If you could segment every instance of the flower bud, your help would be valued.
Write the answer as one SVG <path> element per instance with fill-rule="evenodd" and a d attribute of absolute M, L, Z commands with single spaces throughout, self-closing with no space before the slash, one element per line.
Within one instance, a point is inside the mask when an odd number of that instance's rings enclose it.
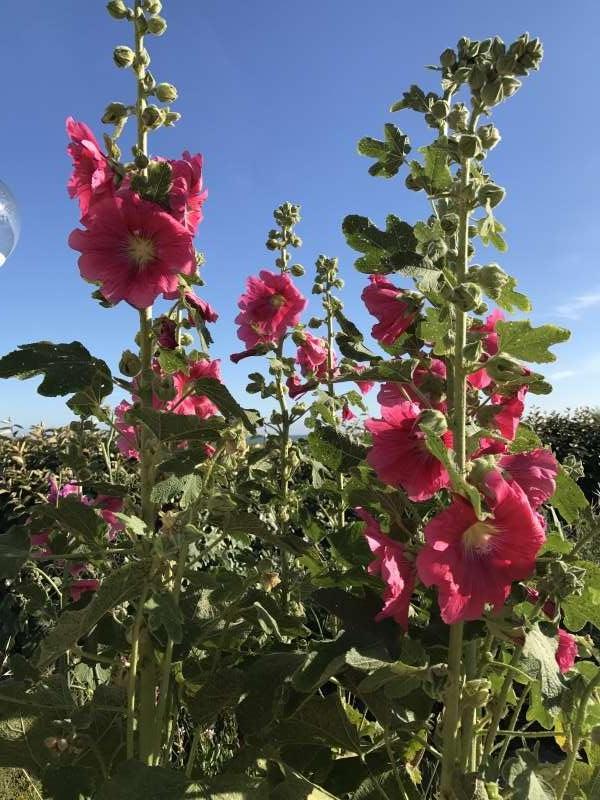
<path fill-rule="evenodd" d="M 486 124 L 478 128 L 477 131 L 481 144 L 483 148 L 489 150 L 493 149 L 496 145 L 501 140 L 501 136 L 497 128 L 491 124 Z"/>
<path fill-rule="evenodd" d="M 174 102 L 178 96 L 177 88 L 171 84 L 166 82 L 158 83 L 154 90 L 156 97 L 162 102 L 167 103 Z"/>
<path fill-rule="evenodd" d="M 123 103 L 113 102 L 107 106 L 101 120 L 105 124 L 117 124 L 127 117 L 129 113 L 128 108 Z"/>
<path fill-rule="evenodd" d="M 465 131 L 468 125 L 469 113 L 467 108 L 463 103 L 459 103 L 453 106 L 447 117 L 447 121 L 451 129 L 458 131 Z"/>
<path fill-rule="evenodd" d="M 140 359 L 136 354 L 129 350 L 125 350 L 122 355 L 120 360 L 119 367 L 120 372 L 127 377 L 134 377 L 140 373 L 142 367 Z"/>
<path fill-rule="evenodd" d="M 177 112 L 173 112 L 169 110 L 170 111 L 165 111 L 164 125 L 170 127 L 172 126 L 181 119 L 181 114 Z"/>
<path fill-rule="evenodd" d="M 422 177 L 409 174 L 405 180 L 405 184 L 408 189 L 414 191 L 419 191 L 423 189 L 425 184 Z"/>
<path fill-rule="evenodd" d="M 481 205 L 486 205 L 489 201 L 490 207 L 495 207 L 504 199 L 506 192 L 504 188 L 492 183 L 488 183 L 480 188 L 478 194 L 478 200 Z"/>
<path fill-rule="evenodd" d="M 303 266 L 300 264 L 295 264 L 291 266 L 290 270 L 291 274 L 295 276 L 296 277 L 301 277 L 305 274 L 305 270 Z"/>
<path fill-rule="evenodd" d="M 160 13 L 162 9 L 162 4 L 161 0 L 144 0 L 144 10 L 151 14 L 155 15 Z"/>
<path fill-rule="evenodd" d="M 446 417 L 442 412 L 436 409 L 425 409 L 420 415 L 418 421 L 419 427 L 425 432 L 431 433 L 437 436 L 441 436 L 446 433 L 448 429 L 448 425 Z"/>
<path fill-rule="evenodd" d="M 137 168 L 142 170 L 147 168 L 149 163 L 149 157 L 143 153 L 138 153 L 134 159 L 134 163 Z"/>
<path fill-rule="evenodd" d="M 504 99 L 504 94 L 502 80 L 500 78 L 485 84 L 481 90 L 481 99 L 484 105 L 490 107 L 499 103 Z"/>
<path fill-rule="evenodd" d="M 469 77 L 469 85 L 472 91 L 479 91 L 484 85 L 486 81 L 487 75 L 486 70 L 480 66 L 476 64 L 471 70 Z"/>
<path fill-rule="evenodd" d="M 455 213 L 450 212 L 445 214 L 441 217 L 440 223 L 443 231 L 448 234 L 453 234 L 458 229 L 459 223 L 459 216 Z"/>
<path fill-rule="evenodd" d="M 521 81 L 516 78 L 508 76 L 505 76 L 502 80 L 502 86 L 504 97 L 507 98 L 515 94 L 517 90 L 521 87 Z"/>
<path fill-rule="evenodd" d="M 488 703 L 491 689 L 491 684 L 488 679 L 480 678 L 467 681 L 464 686 L 462 700 L 463 706 L 474 708 L 480 708 L 484 706 Z"/>
<path fill-rule="evenodd" d="M 322 294 L 324 290 L 324 286 L 320 283 L 316 283 L 313 285 L 312 292 L 314 294 Z"/>
<path fill-rule="evenodd" d="M 516 55 L 509 52 L 501 55 L 497 58 L 494 65 L 496 70 L 499 75 L 504 76 L 512 75 L 514 73 L 517 63 Z"/>
<path fill-rule="evenodd" d="M 463 158 L 471 158 L 476 156 L 480 151 L 480 144 L 477 135 L 473 134 L 464 134 L 460 137 L 459 144 L 459 152 Z"/>
<path fill-rule="evenodd" d="M 126 46 L 117 46 L 113 52 L 113 58 L 116 65 L 120 68 L 126 68 L 132 66 L 135 56 L 134 50 Z"/>
<path fill-rule="evenodd" d="M 147 20 L 148 31 L 152 34 L 158 36 L 162 35 L 166 31 L 167 25 L 166 21 L 163 17 L 157 16 L 153 16 Z"/>
<path fill-rule="evenodd" d="M 152 130 L 158 129 L 163 124 L 165 117 L 165 111 L 154 105 L 148 105 L 143 111 L 141 117 L 145 127 Z"/>
<path fill-rule="evenodd" d="M 431 108 L 431 113 L 433 117 L 437 120 L 444 120 L 448 115 L 450 108 L 449 103 L 442 99 L 441 99 L 434 102 Z"/>
<path fill-rule="evenodd" d="M 454 50 L 449 48 L 443 51 L 440 57 L 440 62 L 441 66 L 447 69 L 450 68 L 456 64 L 457 58 L 456 54 Z"/>
<path fill-rule="evenodd" d="M 487 361 L 485 367 L 488 374 L 495 382 L 506 382 L 521 378 L 528 374 L 524 366 L 516 359 L 510 356 L 500 353 Z"/>
<path fill-rule="evenodd" d="M 110 0 L 107 5 L 107 9 L 109 14 L 116 19 L 125 19 L 128 15 L 128 9 L 123 0 Z"/>
<path fill-rule="evenodd" d="M 456 287 L 452 293 L 452 302 L 461 310 L 466 312 L 471 311 L 476 311 L 482 305 L 482 295 L 480 287 L 473 283 L 467 282 Z"/>
<path fill-rule="evenodd" d="M 179 338 L 180 344 L 184 347 L 192 344 L 194 340 L 192 336 L 190 334 L 186 333 L 180 333 Z"/>
<path fill-rule="evenodd" d="M 176 390 L 171 376 L 167 375 L 163 376 L 155 376 L 152 382 L 152 390 L 154 395 L 160 400 L 165 401 L 169 401 L 175 398 L 176 394 Z"/>
<path fill-rule="evenodd" d="M 324 321 L 316 317 L 312 317 L 309 321 L 308 323 L 308 327 L 315 329 L 319 328 L 323 322 Z"/>

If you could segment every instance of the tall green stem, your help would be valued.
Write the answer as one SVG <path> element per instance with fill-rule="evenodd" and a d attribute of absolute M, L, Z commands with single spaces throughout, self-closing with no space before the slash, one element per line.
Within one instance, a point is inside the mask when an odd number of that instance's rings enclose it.
<path fill-rule="evenodd" d="M 495 738 L 499 728 L 500 722 L 505 714 L 508 695 L 514 678 L 512 671 L 508 670 L 498 695 L 495 701 L 494 709 L 484 746 L 480 765 L 484 765 L 492 750 Z M 520 659 L 522 652 L 522 646 L 517 646 L 514 650 L 510 665 L 512 667 L 516 666 Z"/>
<path fill-rule="evenodd" d="M 600 686 L 600 672 L 598 672 L 588 685 L 580 701 L 574 726 L 571 734 L 570 749 L 560 775 L 558 786 L 556 792 L 556 800 L 563 800 L 568 787 L 581 743 L 584 735 L 583 730 L 588 703 L 597 687 Z"/>
<path fill-rule="evenodd" d="M 335 417 L 336 409 L 334 399 L 336 395 L 333 379 L 334 375 L 334 328 L 333 299 L 331 295 L 331 287 L 328 281 L 325 296 L 325 302 L 327 333 L 327 381 L 328 393 L 332 400 L 332 413 Z M 337 512 L 337 523 L 340 530 L 344 528 L 345 524 L 345 507 L 343 502 L 344 476 L 343 472 L 339 470 L 336 477 L 339 494 L 339 502 Z"/>

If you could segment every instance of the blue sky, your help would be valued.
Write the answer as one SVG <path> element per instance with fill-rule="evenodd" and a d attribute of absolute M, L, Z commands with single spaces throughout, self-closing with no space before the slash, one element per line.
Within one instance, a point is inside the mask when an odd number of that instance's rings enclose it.
<path fill-rule="evenodd" d="M 356 141 L 363 135 L 379 136 L 385 121 L 393 121 L 408 131 L 415 146 L 429 142 L 429 132 L 409 113 L 390 115 L 387 108 L 412 82 L 433 89 L 437 75 L 422 69 L 462 35 L 480 39 L 497 34 L 508 42 L 525 30 L 542 38 L 546 53 L 541 71 L 530 76 L 521 92 L 497 110 L 494 120 L 505 137 L 487 162 L 496 181 L 509 189 L 497 216 L 507 225 L 508 254 L 484 251 L 478 261 L 499 261 L 534 299 L 536 323 L 555 321 L 573 329 L 572 341 L 558 348 L 559 360 L 545 369 L 556 390 L 542 405 L 556 408 L 597 403 L 600 392 L 600 355 L 597 345 L 600 284 L 597 243 L 599 170 L 596 49 L 593 34 L 600 26 L 600 7 L 595 0 L 482 3 L 433 1 L 423 5 L 384 0 L 372 5 L 356 0 L 308 0 L 285 7 L 277 0 L 163 0 L 169 29 L 165 37 L 151 40 L 154 74 L 179 88 L 180 125 L 152 137 L 152 151 L 174 158 L 184 149 L 204 152 L 209 198 L 196 246 L 207 254 L 205 296 L 220 312 L 214 355 L 222 357 L 225 376 L 233 390 L 241 394 L 251 362 L 230 365 L 227 354 L 239 348 L 234 329 L 235 303 L 247 275 L 273 263 L 263 246 L 274 206 L 287 199 L 302 204 L 303 221 L 298 230 L 304 241 L 299 260 L 309 269 L 320 252 L 340 257 L 345 284 L 346 312 L 365 326 L 369 323 L 358 299 L 366 278 L 353 271 L 353 259 L 339 228 L 346 213 L 361 213 L 380 223 L 389 211 L 413 222 L 427 215 L 423 195 L 405 191 L 402 179 L 386 181 L 367 175 L 368 160 L 356 155 Z M 104 11 L 104 0 L 29 0 L 26 12 L 20 3 L 2 4 L 0 32 L 4 118 L 0 134 L 0 178 L 11 186 L 21 207 L 22 231 L 18 248 L 0 272 L 1 353 L 35 340 L 80 341 L 115 367 L 122 349 L 131 347 L 138 315 L 124 303 L 110 311 L 93 304 L 66 241 L 78 218 L 76 205 L 68 200 L 65 187 L 70 167 L 65 151 L 64 120 L 69 114 L 87 122 L 101 135 L 100 115 L 109 100 L 131 101 L 133 90 L 131 74 L 112 67 L 112 48 L 128 42 L 129 25 L 112 20 Z M 62 401 L 39 397 L 35 382 L 9 381 L 0 386 L 0 419 L 10 416 L 25 426 L 40 420 L 53 425 L 68 419 Z M 299 283 L 309 293 L 310 277 Z"/>

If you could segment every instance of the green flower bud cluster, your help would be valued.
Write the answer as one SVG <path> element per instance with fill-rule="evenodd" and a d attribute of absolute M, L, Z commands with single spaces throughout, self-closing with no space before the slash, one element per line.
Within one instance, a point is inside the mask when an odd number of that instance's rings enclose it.
<path fill-rule="evenodd" d="M 113 52 L 113 59 L 116 65 L 120 68 L 132 67 L 135 57 L 135 53 L 129 46 L 117 46 Z"/>
<path fill-rule="evenodd" d="M 112 17 L 119 20 L 126 19 L 133 19 L 133 11 L 127 7 L 123 0 L 110 0 L 107 5 L 107 11 Z"/>
<path fill-rule="evenodd" d="M 554 560 L 549 563 L 547 574 L 539 585 L 540 591 L 554 597 L 558 600 L 566 598 L 572 595 L 580 595 L 584 588 L 585 584 L 585 570 L 560 560 Z"/>
<path fill-rule="evenodd" d="M 133 109 L 119 102 L 111 102 L 106 108 L 101 120 L 105 124 L 109 124 L 118 125 L 124 122 L 131 113 L 132 113 Z"/>
<path fill-rule="evenodd" d="M 462 698 L 462 704 L 463 708 L 481 708 L 487 705 L 489 701 L 491 689 L 491 682 L 487 679 L 479 678 L 467 681 L 463 687 Z"/>
<path fill-rule="evenodd" d="M 299 205 L 286 202 L 273 211 L 275 221 L 280 225 L 280 229 L 271 229 L 268 234 L 266 245 L 267 249 L 274 251 L 279 250 L 280 254 L 274 263 L 283 271 L 289 271 L 298 277 L 304 274 L 304 268 L 299 264 L 294 264 L 290 269 L 289 264 L 291 257 L 288 247 L 299 248 L 302 244 L 302 239 L 294 232 L 294 227 L 301 219 Z"/>
<path fill-rule="evenodd" d="M 470 268 L 469 275 L 470 279 L 479 285 L 482 289 L 491 299 L 496 300 L 500 297 L 502 292 L 509 283 L 510 279 L 506 272 L 498 264 L 490 264 L 483 266 L 474 265 Z"/>

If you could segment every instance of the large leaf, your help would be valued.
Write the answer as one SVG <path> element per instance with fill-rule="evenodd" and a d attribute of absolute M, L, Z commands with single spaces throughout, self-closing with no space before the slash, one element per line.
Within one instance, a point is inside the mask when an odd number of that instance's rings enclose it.
<path fill-rule="evenodd" d="M 242 671 L 236 668 L 225 668 L 208 677 L 205 683 L 193 694 L 188 694 L 186 704 L 193 718 L 195 725 L 205 727 L 213 723 L 220 714 L 226 710 L 236 706 L 244 692 L 244 675 Z"/>
<path fill-rule="evenodd" d="M 544 325 L 533 328 L 528 320 L 506 322 L 498 322 L 496 328 L 500 337 L 499 350 L 503 352 L 525 361 L 539 363 L 547 363 L 555 361 L 557 357 L 547 349 L 553 345 L 566 341 L 570 336 L 569 330 L 552 325 Z"/>
<path fill-rule="evenodd" d="M 410 151 L 409 139 L 397 126 L 388 122 L 384 127 L 385 142 L 369 137 L 365 137 L 358 142 L 358 153 L 378 160 L 369 168 L 369 173 L 374 176 L 390 178 L 396 175 L 399 169 L 405 161 L 405 157 Z"/>
<path fill-rule="evenodd" d="M 600 630 L 600 565 L 589 561 L 575 561 L 573 566 L 585 569 L 585 582 L 583 591 L 581 595 L 572 595 L 560 602 L 563 610 L 565 624 L 570 630 L 577 631 L 584 627 L 589 622 Z"/>
<path fill-rule="evenodd" d="M 355 442 L 348 436 L 331 427 L 322 426 L 309 433 L 307 438 L 312 456 L 333 471 L 341 469 L 345 471 L 363 462 L 367 452 L 367 448 Z"/>
<path fill-rule="evenodd" d="M 66 344 L 57 344 L 43 341 L 24 345 L 0 359 L 0 378 L 12 378 L 26 379 L 39 375 L 45 376 L 37 390 L 39 394 L 50 397 L 69 394 L 82 391 L 91 386 L 103 397 L 109 395 L 113 386 L 111 373 L 105 362 L 92 356 L 80 342 L 76 341 Z"/>
<path fill-rule="evenodd" d="M 263 541 L 297 556 L 303 556 L 314 549 L 312 545 L 297 536 L 291 535 L 283 536 L 274 532 L 257 516 L 249 512 L 240 511 L 225 514 L 219 523 L 223 531 L 234 538 L 250 535 L 255 536 Z"/>
<path fill-rule="evenodd" d="M 323 698 L 316 695 L 302 705 L 292 717 L 283 721 L 278 725 L 273 733 L 273 741 L 282 747 L 293 745 L 324 745 L 336 747 L 349 752 L 360 753 L 360 738 L 355 725 L 351 722 L 337 693 L 332 693 Z"/>
<path fill-rule="evenodd" d="M 247 410 L 242 408 L 224 385 L 216 379 L 212 378 L 203 378 L 194 382 L 194 386 L 197 393 L 206 397 L 213 402 L 225 417 L 240 420 L 246 429 L 251 433 L 255 433 L 258 416 L 257 412 Z"/>
<path fill-rule="evenodd" d="M 545 707 L 549 710 L 558 710 L 557 701 L 564 688 L 556 658 L 556 652 L 558 644 L 556 637 L 546 636 L 537 625 L 526 634 L 522 660 L 524 670 L 538 680 L 541 694 Z"/>
<path fill-rule="evenodd" d="M 219 432 L 224 429 L 226 424 L 223 418 L 216 416 L 205 419 L 190 415 L 181 415 L 170 412 L 162 412 L 154 409 L 144 408 L 135 408 L 128 412 L 128 417 L 143 424 L 150 429 L 156 438 L 163 442 L 188 440 L 211 441 L 218 438 Z"/>
<path fill-rule="evenodd" d="M 412 226 L 393 215 L 386 217 L 386 230 L 381 230 L 368 218 L 357 215 L 349 215 L 344 219 L 342 227 L 348 245 L 364 255 L 356 260 L 355 265 L 360 272 L 371 274 L 387 274 L 394 271 L 406 272 L 408 274 L 419 274 L 422 269 L 430 266 L 423 257 L 416 252 L 417 243 Z"/>
<path fill-rule="evenodd" d="M 581 511 L 588 507 L 589 503 L 584 493 L 575 481 L 565 471 L 561 466 L 557 475 L 556 482 L 556 490 L 549 502 L 556 508 L 567 523 L 571 524 L 576 521 Z"/>
<path fill-rule="evenodd" d="M 34 660 L 35 665 L 41 669 L 50 665 L 72 647 L 95 626 L 106 613 L 128 600 L 139 598 L 144 584 L 148 577 L 148 564 L 143 562 L 125 564 L 104 579 L 99 589 L 86 607 L 80 610 L 68 610 L 61 614 L 55 626 L 40 644 Z"/>
<path fill-rule="evenodd" d="M 448 166 L 449 158 L 447 137 L 441 137 L 429 146 L 418 148 L 424 154 L 425 160 L 423 174 L 428 180 L 432 193 L 438 193 L 447 190 L 451 187 L 453 179 L 452 174 Z"/>
<path fill-rule="evenodd" d="M 46 504 L 38 507 L 34 513 L 34 517 L 37 525 L 57 523 L 85 543 L 99 542 L 103 541 L 106 526 L 101 517 L 92 507 L 84 504 L 78 496 L 72 495 L 59 499 L 58 505 Z"/>
<path fill-rule="evenodd" d="M 506 765 L 504 772 L 508 786 L 512 791 L 510 796 L 515 800 L 555 800 L 556 796 L 552 787 L 542 776 L 541 766 L 536 756 L 528 750 L 522 749 L 516 752 L 514 757 Z"/>

